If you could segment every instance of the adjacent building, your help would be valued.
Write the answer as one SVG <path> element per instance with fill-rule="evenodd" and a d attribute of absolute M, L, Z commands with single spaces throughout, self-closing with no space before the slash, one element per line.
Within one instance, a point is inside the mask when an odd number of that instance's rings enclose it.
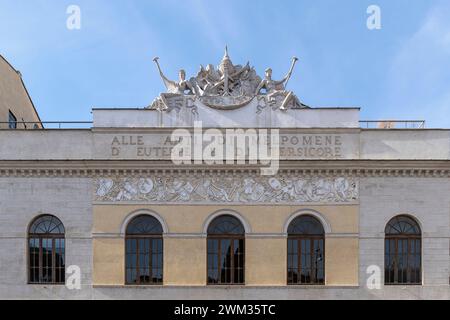
<path fill-rule="evenodd" d="M 26 129 L 41 128 L 42 124 L 34 105 L 22 79 L 21 73 L 12 66 L 4 57 L 0 55 L 0 128 L 17 129 L 21 128 Z"/>

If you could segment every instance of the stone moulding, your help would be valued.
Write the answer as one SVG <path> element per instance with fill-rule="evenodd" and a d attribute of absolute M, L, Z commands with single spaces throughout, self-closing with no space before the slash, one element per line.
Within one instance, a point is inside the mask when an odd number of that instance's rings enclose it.
<path fill-rule="evenodd" d="M 14 161 L 10 160 L 0 161 L 0 177 L 61 177 L 88 178 L 107 177 L 111 178 L 153 176 L 171 176 L 175 175 L 184 176 L 245 176 L 260 177 L 260 170 L 258 166 L 239 165 L 225 166 L 174 166 L 171 162 L 148 161 L 121 161 L 99 160 L 74 160 L 66 161 L 56 160 L 34 161 Z M 441 178 L 445 179 L 450 178 L 450 161 L 407 160 L 403 161 L 374 161 L 370 160 L 322 161 L 312 160 L 308 161 L 300 161 L 280 162 L 279 176 L 298 176 L 307 178 L 354 177 L 362 178 L 367 177 Z"/>
<path fill-rule="evenodd" d="M 251 176 L 205 176 L 201 177 L 173 175 L 163 176 L 129 177 L 116 178 L 100 177 L 94 179 L 94 202 L 128 202 L 133 201 L 155 203 L 217 203 L 240 204 L 257 203 L 280 204 L 327 203 L 353 203 L 359 200 L 359 186 L 358 179 L 353 177 L 311 178 L 279 175 L 275 177 Z"/>
<path fill-rule="evenodd" d="M 53 177 L 57 176 L 72 177 L 88 177 L 107 176 L 112 177 L 124 175 L 128 175 L 137 176 L 151 174 L 171 174 L 175 173 L 184 174 L 198 174 L 202 175 L 209 174 L 233 174 L 248 173 L 254 175 L 258 175 L 260 171 L 248 169 L 205 169 L 176 169 L 160 168 L 150 169 L 122 168 L 101 169 L 84 167 L 82 168 L 63 167 L 59 168 L 50 167 L 46 168 L 34 167 L 4 167 L 0 169 L 0 177 Z M 338 176 L 375 177 L 417 177 L 446 178 L 450 177 L 450 170 L 442 169 L 425 169 L 421 168 L 413 169 L 389 168 L 377 169 L 379 168 L 369 169 L 340 169 L 312 168 L 310 169 L 280 169 L 281 173 L 310 176 Z"/>
<path fill-rule="evenodd" d="M 259 169 L 244 168 L 240 169 L 225 169 L 209 168 L 205 169 L 197 168 L 170 168 L 164 167 L 158 168 L 145 168 L 133 166 L 121 167 L 114 166 L 110 168 L 103 166 L 99 168 L 96 166 L 69 166 L 61 165 L 43 166 L 39 165 L 33 166 L 2 165 L 0 160 L 0 177 L 76 177 L 85 178 L 108 177 L 113 178 L 125 176 L 139 177 L 149 175 L 193 175 L 197 176 L 214 175 L 243 175 L 259 176 Z M 308 178 L 315 177 L 395 177 L 450 178 L 450 169 L 438 168 L 422 168 L 418 167 L 414 168 L 354 168 L 350 165 L 345 168 L 324 168 L 320 167 L 302 168 L 280 168 L 279 174 L 288 175 L 303 176 Z"/>

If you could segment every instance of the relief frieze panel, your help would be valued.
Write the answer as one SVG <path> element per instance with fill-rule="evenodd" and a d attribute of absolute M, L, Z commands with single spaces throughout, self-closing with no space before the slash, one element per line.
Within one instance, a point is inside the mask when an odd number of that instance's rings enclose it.
<path fill-rule="evenodd" d="M 280 175 L 273 177 L 236 175 L 204 176 L 161 175 L 159 176 L 127 177 L 98 177 L 94 179 L 94 202 L 116 202 L 131 201 L 155 203 L 171 203 L 240 204 L 293 204 L 316 203 L 351 203 L 359 200 L 359 192 L 358 177 L 314 177 L 310 178 L 297 176 Z"/>

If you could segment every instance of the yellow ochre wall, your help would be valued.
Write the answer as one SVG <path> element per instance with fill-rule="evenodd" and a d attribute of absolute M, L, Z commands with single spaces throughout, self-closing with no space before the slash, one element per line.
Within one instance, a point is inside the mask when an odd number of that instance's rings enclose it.
<path fill-rule="evenodd" d="M 17 129 L 25 129 L 23 122 L 38 122 L 37 127 L 41 128 L 40 120 L 26 89 L 22 81 L 21 76 L 0 54 L 0 122 L 8 122 L 9 118 L 9 110 L 13 113 L 17 119 Z M 0 129 L 8 129 L 8 124 L 4 123 L 0 123 Z M 27 128 L 32 129 L 34 124 L 28 124 Z"/>
<path fill-rule="evenodd" d="M 125 224 L 131 217 L 148 212 L 156 214 L 162 219 L 167 229 L 164 239 L 164 285 L 181 286 L 206 286 L 206 235 L 204 231 L 207 222 L 214 214 L 232 212 L 237 213 L 243 218 L 250 229 L 246 236 L 245 255 L 246 285 L 257 286 L 285 286 L 287 281 L 287 240 L 284 228 L 290 219 L 297 214 L 307 214 L 313 212 L 322 217 L 326 225 L 325 256 L 326 286 L 358 286 L 359 245 L 358 241 L 359 225 L 359 205 L 313 206 L 309 207 L 295 206 L 234 206 L 224 207 L 220 206 L 178 205 L 155 206 L 141 205 L 94 205 L 93 224 L 94 251 L 93 280 L 94 285 L 124 285 L 124 236 Z"/>

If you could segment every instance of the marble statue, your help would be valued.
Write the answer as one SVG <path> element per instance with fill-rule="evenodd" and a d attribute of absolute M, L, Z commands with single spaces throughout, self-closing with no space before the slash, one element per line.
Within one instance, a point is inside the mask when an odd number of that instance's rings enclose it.
<path fill-rule="evenodd" d="M 156 64 L 159 71 L 161 77 L 167 89 L 168 94 L 169 93 L 176 94 L 185 94 L 186 90 L 190 94 L 195 94 L 195 92 L 194 88 L 190 82 L 186 80 L 186 75 L 185 70 L 181 69 L 179 72 L 179 80 L 178 82 L 170 80 L 166 77 L 162 71 L 158 61 L 160 59 L 156 56 L 153 60 Z"/>
<path fill-rule="evenodd" d="M 185 107 L 195 110 L 192 106 L 199 102 L 207 106 L 215 109 L 230 110 L 239 108 L 250 104 L 253 100 L 257 100 L 257 113 L 268 106 L 274 109 L 287 110 L 291 108 L 304 108 L 292 91 L 286 91 L 286 86 L 291 77 L 298 59 L 294 56 L 289 73 L 280 81 L 272 80 L 272 69 L 268 68 L 265 73 L 265 78 L 261 79 L 248 61 L 246 65 L 234 65 L 231 60 L 226 46 L 224 57 L 216 69 L 211 63 L 205 67 L 201 66 L 196 76 L 187 80 L 185 70 L 180 70 L 178 82 L 170 80 L 164 75 L 159 64 L 158 57 L 154 59 L 167 91 L 154 101 L 150 108 L 162 111 L 170 112 Z"/>
<path fill-rule="evenodd" d="M 259 95 L 261 90 L 264 89 L 266 90 L 267 97 L 270 101 L 274 101 L 277 96 L 283 96 L 283 101 L 280 107 L 281 110 L 287 110 L 287 104 L 294 94 L 291 91 L 287 92 L 285 88 L 291 77 L 296 63 L 299 59 L 297 57 L 293 57 L 291 67 L 288 73 L 282 80 L 278 81 L 272 79 L 272 69 L 270 68 L 266 69 L 265 73 L 265 77 L 257 87 L 255 95 Z"/>

